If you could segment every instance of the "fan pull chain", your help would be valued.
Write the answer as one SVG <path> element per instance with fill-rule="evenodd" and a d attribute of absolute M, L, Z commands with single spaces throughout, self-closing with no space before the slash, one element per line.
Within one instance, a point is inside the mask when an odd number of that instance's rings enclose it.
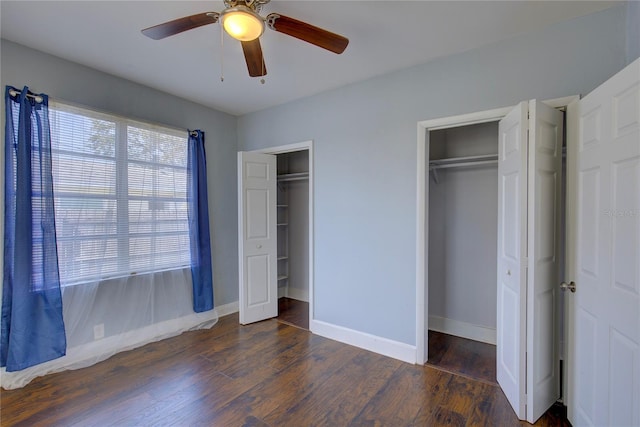
<path fill-rule="evenodd" d="M 220 78 L 221 82 L 224 82 L 224 30 L 222 25 L 220 25 L 220 48 L 221 46 L 220 53 L 220 65 L 221 63 Z"/>

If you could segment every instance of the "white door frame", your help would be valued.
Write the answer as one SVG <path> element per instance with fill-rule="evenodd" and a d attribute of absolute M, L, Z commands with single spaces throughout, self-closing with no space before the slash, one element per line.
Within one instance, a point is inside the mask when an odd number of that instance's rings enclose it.
<path fill-rule="evenodd" d="M 314 315 L 314 224 L 313 220 L 314 216 L 314 175 L 313 170 L 314 166 L 313 153 L 313 140 L 310 140 L 301 142 L 278 146 L 259 149 L 249 151 L 265 154 L 270 154 L 274 155 L 306 150 L 308 151 L 309 171 L 308 183 L 309 181 L 308 208 L 309 216 L 308 220 L 309 228 L 309 235 L 308 262 L 309 276 L 308 280 L 309 286 L 309 329 L 312 333 L 311 327 L 313 323 Z"/>
<path fill-rule="evenodd" d="M 417 125 L 417 154 L 416 219 L 416 364 L 425 364 L 428 358 L 428 348 L 426 340 L 426 333 L 428 329 L 428 267 L 428 214 L 427 203 L 428 199 L 427 168 L 429 142 L 427 136 L 430 131 L 483 123 L 499 121 L 518 104 L 511 106 L 448 117 L 419 121 Z M 542 101 L 553 108 L 561 108 L 565 107 L 575 100 L 579 99 L 578 95 Z"/>

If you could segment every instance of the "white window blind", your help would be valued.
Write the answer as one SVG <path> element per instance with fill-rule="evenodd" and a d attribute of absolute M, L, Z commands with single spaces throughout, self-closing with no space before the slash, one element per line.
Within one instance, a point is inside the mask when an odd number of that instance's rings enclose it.
<path fill-rule="evenodd" d="M 58 103 L 50 105 L 50 116 L 57 241 L 61 281 L 63 286 L 189 266 L 190 258 L 186 194 L 187 182 L 187 148 L 186 133 Z"/>

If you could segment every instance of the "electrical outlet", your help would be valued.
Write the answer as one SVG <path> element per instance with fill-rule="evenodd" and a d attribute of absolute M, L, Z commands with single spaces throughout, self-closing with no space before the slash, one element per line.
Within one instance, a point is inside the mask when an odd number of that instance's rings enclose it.
<path fill-rule="evenodd" d="M 98 324 L 94 326 L 94 340 L 98 340 L 104 338 L 105 333 L 104 328 L 104 324 L 102 323 L 103 324 Z"/>

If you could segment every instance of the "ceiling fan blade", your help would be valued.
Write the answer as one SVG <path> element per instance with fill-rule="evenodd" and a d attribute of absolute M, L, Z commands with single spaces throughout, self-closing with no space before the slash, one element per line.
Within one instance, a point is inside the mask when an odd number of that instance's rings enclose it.
<path fill-rule="evenodd" d="M 218 22 L 219 18 L 219 13 L 215 12 L 207 12 L 185 17 L 174 20 L 153 26 L 142 30 L 142 34 L 155 40 L 159 40 L 176 34 L 202 26 Z"/>
<path fill-rule="evenodd" d="M 250 77 L 259 77 L 267 74 L 259 38 L 254 40 L 241 43 Z"/>
<path fill-rule="evenodd" d="M 266 21 L 268 26 L 275 31 L 283 33 L 323 48 L 338 54 L 342 53 L 346 48 L 349 42 L 347 38 L 312 25 L 280 14 L 272 13 L 267 16 Z"/>

